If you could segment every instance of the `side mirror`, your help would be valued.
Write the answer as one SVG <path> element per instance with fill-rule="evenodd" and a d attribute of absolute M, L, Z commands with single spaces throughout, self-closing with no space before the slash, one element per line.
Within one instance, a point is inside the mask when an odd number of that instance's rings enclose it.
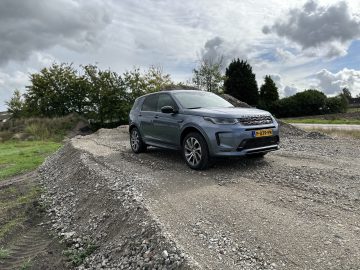
<path fill-rule="evenodd" d="M 176 111 L 172 106 L 164 106 L 161 108 L 161 112 L 164 113 L 168 113 L 166 114 L 173 113 L 177 113 L 177 109 Z"/>

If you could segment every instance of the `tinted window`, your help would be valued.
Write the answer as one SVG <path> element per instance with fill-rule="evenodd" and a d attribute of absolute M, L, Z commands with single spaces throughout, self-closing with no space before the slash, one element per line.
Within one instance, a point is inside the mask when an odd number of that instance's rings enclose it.
<path fill-rule="evenodd" d="M 170 106 L 174 108 L 175 109 L 177 109 L 177 105 L 176 104 L 172 98 L 169 94 L 160 94 L 159 96 L 157 110 L 160 111 L 161 111 L 161 108 L 165 106 Z"/>
<path fill-rule="evenodd" d="M 157 110 L 158 98 L 160 96 L 156 95 L 149 95 L 151 96 L 147 96 L 144 101 L 142 107 L 142 111 L 155 111 Z"/>

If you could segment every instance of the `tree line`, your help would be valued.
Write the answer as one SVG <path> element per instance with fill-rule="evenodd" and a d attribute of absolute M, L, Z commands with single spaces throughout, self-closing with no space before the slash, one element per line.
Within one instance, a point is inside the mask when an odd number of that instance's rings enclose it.
<path fill-rule="evenodd" d="M 162 68 L 153 66 L 143 72 L 138 67 L 120 74 L 108 69 L 103 70 L 95 65 L 87 65 L 76 68 L 71 64 L 63 63 L 59 64 L 55 63 L 48 67 L 44 68 L 39 72 L 30 74 L 30 83 L 26 88 L 25 93 L 21 94 L 19 90 L 15 90 L 13 97 L 7 102 L 8 110 L 15 117 L 59 117 L 74 113 L 80 114 L 103 127 L 108 122 L 126 123 L 128 114 L 135 99 L 142 95 L 166 89 L 188 89 L 195 88 L 216 93 L 226 93 L 246 103 L 270 111 L 279 117 L 286 117 L 341 112 L 345 111 L 347 106 L 346 99 L 346 91 L 338 96 L 329 98 L 323 93 L 314 89 L 306 90 L 289 97 L 279 99 L 279 94 L 275 83 L 269 75 L 265 76 L 264 81 L 259 90 L 252 68 L 248 62 L 240 59 L 234 59 L 222 74 L 221 60 L 212 62 L 202 60 L 194 70 L 192 80 L 186 83 L 176 83 L 171 79 L 170 75 L 163 72 Z"/>
<path fill-rule="evenodd" d="M 278 117 L 289 117 L 321 114 L 346 112 L 348 102 L 351 97 L 350 89 L 344 88 L 343 92 L 334 97 L 328 97 L 321 91 L 314 89 L 308 89 L 291 96 L 280 99 L 278 88 L 269 74 L 264 77 L 264 82 L 259 89 L 257 84 L 256 77 L 250 64 L 246 61 L 238 59 L 234 59 L 225 70 L 225 75 L 221 73 L 222 63 L 221 65 L 222 58 L 219 58 L 217 62 L 202 60 L 197 68 L 193 72 L 193 82 L 202 90 L 220 93 L 224 92 L 236 98 L 253 106 L 270 111 Z"/>

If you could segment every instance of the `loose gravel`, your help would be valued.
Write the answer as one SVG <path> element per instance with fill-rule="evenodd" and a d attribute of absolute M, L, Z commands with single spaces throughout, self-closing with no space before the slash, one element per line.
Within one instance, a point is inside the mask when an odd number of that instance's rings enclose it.
<path fill-rule="evenodd" d="M 92 251 L 77 269 L 290 269 L 360 269 L 360 146 L 357 140 L 339 140 L 317 133 L 308 133 L 281 122 L 281 150 L 267 155 L 262 159 L 220 159 L 207 171 L 194 171 L 187 168 L 178 152 L 149 148 L 147 153 L 136 155 L 131 152 L 128 142 L 127 127 L 110 130 L 100 130 L 94 135 L 73 138 L 41 167 L 42 182 L 47 192 L 43 199 L 48 206 L 48 214 L 52 220 L 52 228 L 68 243 L 71 254 L 82 254 Z"/>

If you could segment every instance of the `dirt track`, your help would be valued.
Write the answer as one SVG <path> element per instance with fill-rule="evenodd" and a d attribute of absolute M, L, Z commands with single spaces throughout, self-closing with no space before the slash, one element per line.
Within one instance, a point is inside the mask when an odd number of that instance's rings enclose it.
<path fill-rule="evenodd" d="M 151 214 L 158 219 L 166 233 L 203 269 L 360 269 L 360 146 L 358 141 L 349 140 L 345 141 L 325 138 L 314 139 L 303 136 L 283 138 L 281 150 L 270 154 L 261 160 L 245 159 L 219 160 L 213 168 L 203 172 L 198 172 L 188 169 L 177 152 L 151 148 L 146 154 L 134 155 L 129 148 L 126 128 L 112 130 L 100 130 L 97 134 L 72 140 L 72 144 L 78 149 L 91 154 L 96 162 L 105 166 L 109 174 L 115 174 L 121 168 L 126 168 L 127 173 L 141 180 L 141 184 L 135 187 L 142 195 L 143 201 Z"/>

